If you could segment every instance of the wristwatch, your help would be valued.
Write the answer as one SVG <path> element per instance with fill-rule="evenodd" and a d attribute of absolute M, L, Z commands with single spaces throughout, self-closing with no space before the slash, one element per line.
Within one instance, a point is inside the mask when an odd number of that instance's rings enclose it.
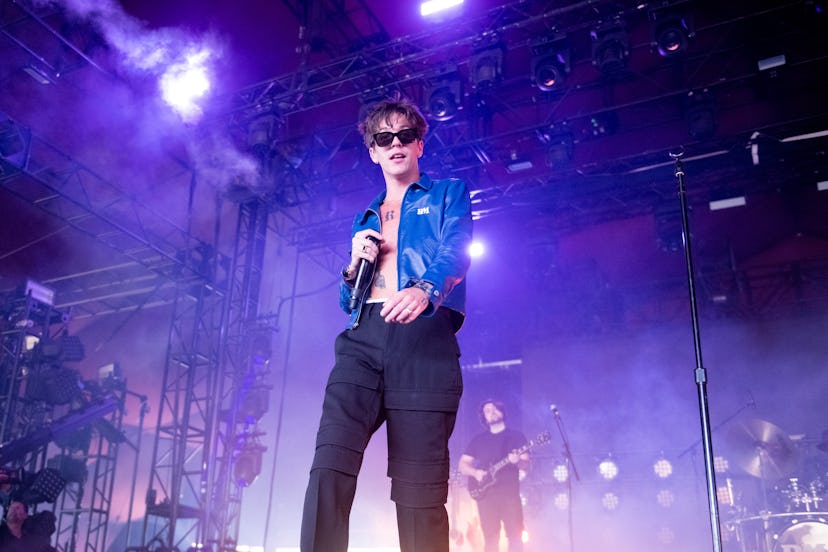
<path fill-rule="evenodd" d="M 433 284 L 423 280 L 418 280 L 409 287 L 418 288 L 426 292 L 427 296 L 430 297 L 432 292 L 434 288 Z"/>

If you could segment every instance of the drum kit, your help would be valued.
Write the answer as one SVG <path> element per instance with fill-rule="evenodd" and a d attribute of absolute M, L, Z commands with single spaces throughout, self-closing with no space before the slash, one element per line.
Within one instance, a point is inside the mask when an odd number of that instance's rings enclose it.
<path fill-rule="evenodd" d="M 749 419 L 734 424 L 727 435 L 731 458 L 747 475 L 741 478 L 735 475 L 727 478 L 724 496 L 720 493 L 719 502 L 727 506 L 728 520 L 723 514 L 723 541 L 739 552 L 828 552 L 828 429 L 819 443 L 800 437 L 791 437 L 774 424 L 760 419 Z"/>

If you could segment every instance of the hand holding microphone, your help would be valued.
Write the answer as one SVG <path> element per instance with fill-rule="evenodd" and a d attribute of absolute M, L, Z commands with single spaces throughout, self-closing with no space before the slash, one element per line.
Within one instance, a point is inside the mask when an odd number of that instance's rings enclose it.
<path fill-rule="evenodd" d="M 351 261 L 345 272 L 349 275 L 354 274 L 353 286 L 349 301 L 349 308 L 352 310 L 356 308 L 363 290 L 371 283 L 367 281 L 370 276 L 370 269 L 375 261 L 379 253 L 379 244 L 382 239 L 381 233 L 369 229 L 355 234 L 352 240 Z"/>

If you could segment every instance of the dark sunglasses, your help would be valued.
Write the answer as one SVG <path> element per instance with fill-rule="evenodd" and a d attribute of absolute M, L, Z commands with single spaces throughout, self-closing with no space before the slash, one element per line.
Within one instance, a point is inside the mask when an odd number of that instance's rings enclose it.
<path fill-rule="evenodd" d="M 417 129 L 410 128 L 406 128 L 395 133 L 386 131 L 373 134 L 374 143 L 381 147 L 386 147 L 391 145 L 395 137 L 399 138 L 402 145 L 407 145 L 420 138 Z"/>

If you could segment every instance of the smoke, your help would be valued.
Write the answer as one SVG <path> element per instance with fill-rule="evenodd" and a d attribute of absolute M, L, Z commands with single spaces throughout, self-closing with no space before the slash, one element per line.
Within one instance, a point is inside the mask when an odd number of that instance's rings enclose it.
<path fill-rule="evenodd" d="M 131 116 L 122 109 L 121 114 L 135 118 L 138 125 L 152 127 L 137 134 L 188 133 L 186 148 L 201 181 L 223 190 L 230 186 L 251 186 L 258 181 L 257 161 L 235 145 L 225 129 L 215 124 L 210 128 L 197 127 L 203 110 L 195 102 L 206 98 L 212 67 L 225 55 L 224 41 L 215 31 L 196 35 L 182 28 L 169 27 L 154 29 L 128 13 L 114 0 L 34 0 L 41 5 L 59 5 L 66 11 L 67 17 L 84 22 L 96 28 L 114 53 L 115 68 L 129 78 L 134 77 L 140 80 L 149 77 L 157 82 L 157 98 L 163 99 L 178 116 L 178 121 L 162 115 L 150 116 L 133 107 Z M 142 136 L 144 144 L 154 141 L 148 136 Z M 190 90 L 182 90 L 181 84 L 190 86 Z"/>
<path fill-rule="evenodd" d="M 134 70 L 153 73 L 159 77 L 170 64 L 182 62 L 194 53 L 209 51 L 214 59 L 219 59 L 223 54 L 222 42 L 216 34 L 208 33 L 195 39 L 181 29 L 175 28 L 150 29 L 144 22 L 126 13 L 120 5 L 113 0 L 34 0 L 37 5 L 58 5 L 64 8 L 69 16 L 82 20 L 96 27 L 108 44 L 120 54 L 120 61 L 124 67 Z"/>

